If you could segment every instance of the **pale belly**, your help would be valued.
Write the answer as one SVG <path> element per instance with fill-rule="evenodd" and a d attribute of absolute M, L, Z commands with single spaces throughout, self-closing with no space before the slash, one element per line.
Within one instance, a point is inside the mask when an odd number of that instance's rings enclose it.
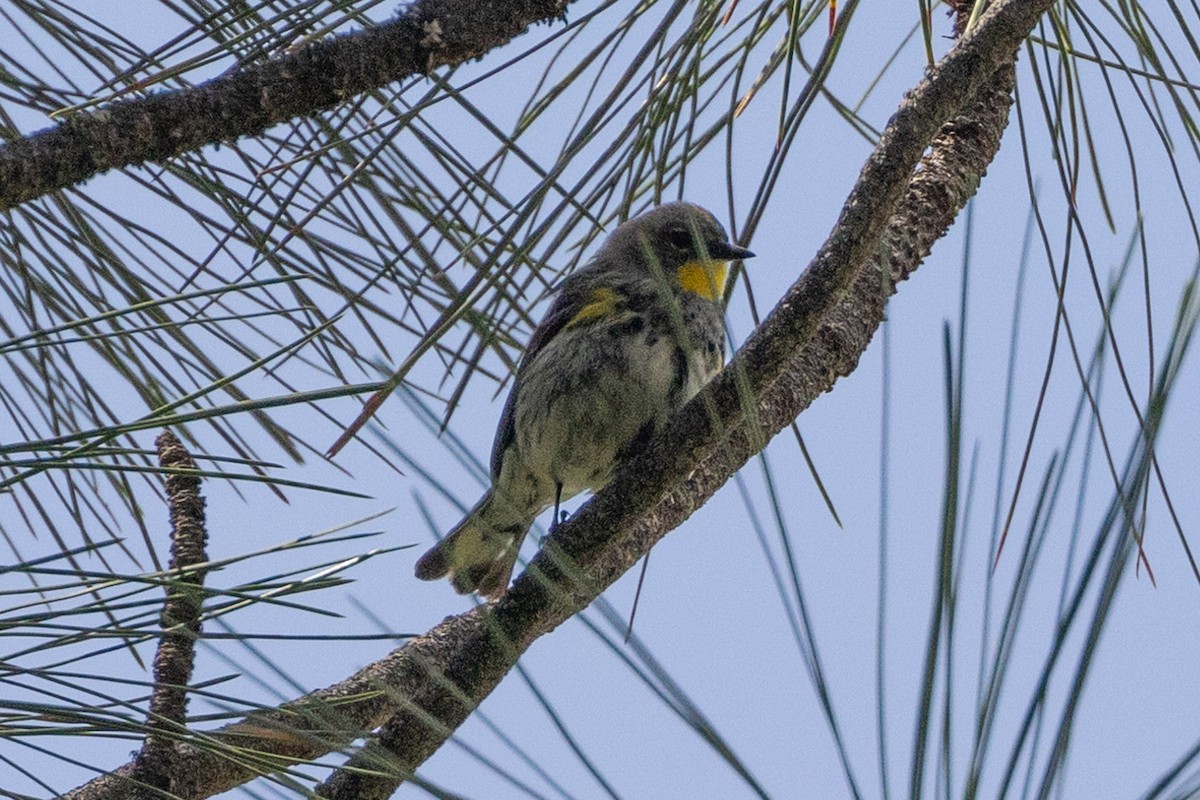
<path fill-rule="evenodd" d="M 603 487 L 610 479 L 619 459 L 637 439 L 653 432 L 672 411 L 703 384 L 703 376 L 697 375 L 693 364 L 685 365 L 673 338 L 637 336 L 625 351 L 589 340 L 585 330 L 574 341 L 564 336 L 559 346 L 580 348 L 568 360 L 547 350 L 525 374 L 526 382 L 516 404 L 516 444 L 518 455 L 547 502 L 552 502 L 556 485 L 562 485 L 562 498 Z M 680 381 L 680 368 L 690 373 Z M 563 364 L 569 362 L 575 366 L 564 370 Z"/>

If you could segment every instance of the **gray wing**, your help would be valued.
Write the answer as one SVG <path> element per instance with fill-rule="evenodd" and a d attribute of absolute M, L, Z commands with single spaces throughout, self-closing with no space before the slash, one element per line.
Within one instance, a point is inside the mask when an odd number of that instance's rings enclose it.
<path fill-rule="evenodd" d="M 546 316 L 533 332 L 529 343 L 519 363 L 515 379 L 503 410 L 493 447 L 490 466 L 493 480 L 498 478 L 502 467 L 504 454 L 515 438 L 514 407 L 524 370 L 546 344 L 566 326 L 577 314 L 582 302 L 587 298 L 592 287 L 585 272 L 578 272 L 564 279 Z"/>

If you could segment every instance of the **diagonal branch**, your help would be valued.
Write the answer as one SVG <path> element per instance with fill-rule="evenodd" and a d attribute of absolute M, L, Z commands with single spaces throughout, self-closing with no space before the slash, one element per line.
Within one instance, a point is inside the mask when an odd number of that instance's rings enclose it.
<path fill-rule="evenodd" d="M 903 102 L 863 170 L 835 228 L 820 253 L 730 365 L 676 417 L 645 453 L 623 467 L 612 482 L 553 535 L 528 569 L 500 601 L 451 618 L 347 680 L 207 736 L 202 742 L 178 745 L 195 774 L 174 784 L 182 797 L 206 797 L 294 761 L 305 761 L 344 747 L 381 724 L 380 734 L 319 789 L 327 797 L 385 798 L 444 742 L 501 680 L 526 648 L 586 605 L 699 506 L 776 433 L 856 364 L 882 319 L 884 303 L 897 282 L 914 270 L 970 197 L 998 149 L 1011 101 L 1016 48 L 1054 0 L 1010 0 L 995 3 L 978 24 Z M 128 767 L 96 780 L 68 796 L 75 798 L 117 798 L 127 784 Z"/>
<path fill-rule="evenodd" d="M 532 24 L 560 19 L 569 0 L 415 0 L 392 21 L 380 26 L 320 40 L 265 62 L 249 65 L 191 88 L 116 102 L 94 112 L 78 113 L 59 125 L 0 145 L 0 212 L 56 190 L 72 186 L 110 169 L 167 159 L 203 146 L 260 134 L 272 125 L 329 109 L 356 95 L 405 78 L 474 59 L 525 32 Z"/>

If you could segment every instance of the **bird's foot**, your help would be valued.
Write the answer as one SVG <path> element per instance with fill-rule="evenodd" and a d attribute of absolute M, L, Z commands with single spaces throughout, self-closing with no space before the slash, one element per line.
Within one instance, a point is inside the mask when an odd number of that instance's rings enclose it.
<path fill-rule="evenodd" d="M 565 510 L 556 511 L 555 517 L 551 522 L 547 535 L 553 535 L 561 525 L 567 522 L 570 517 L 570 513 Z"/>

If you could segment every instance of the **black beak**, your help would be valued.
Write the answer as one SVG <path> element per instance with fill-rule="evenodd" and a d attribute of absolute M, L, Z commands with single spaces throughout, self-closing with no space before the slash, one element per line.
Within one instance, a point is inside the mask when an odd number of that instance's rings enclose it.
<path fill-rule="evenodd" d="M 741 260 L 751 258 L 755 256 L 753 252 L 747 249 L 728 242 L 721 242 L 709 245 L 708 250 L 710 256 L 720 259 L 727 260 Z"/>

